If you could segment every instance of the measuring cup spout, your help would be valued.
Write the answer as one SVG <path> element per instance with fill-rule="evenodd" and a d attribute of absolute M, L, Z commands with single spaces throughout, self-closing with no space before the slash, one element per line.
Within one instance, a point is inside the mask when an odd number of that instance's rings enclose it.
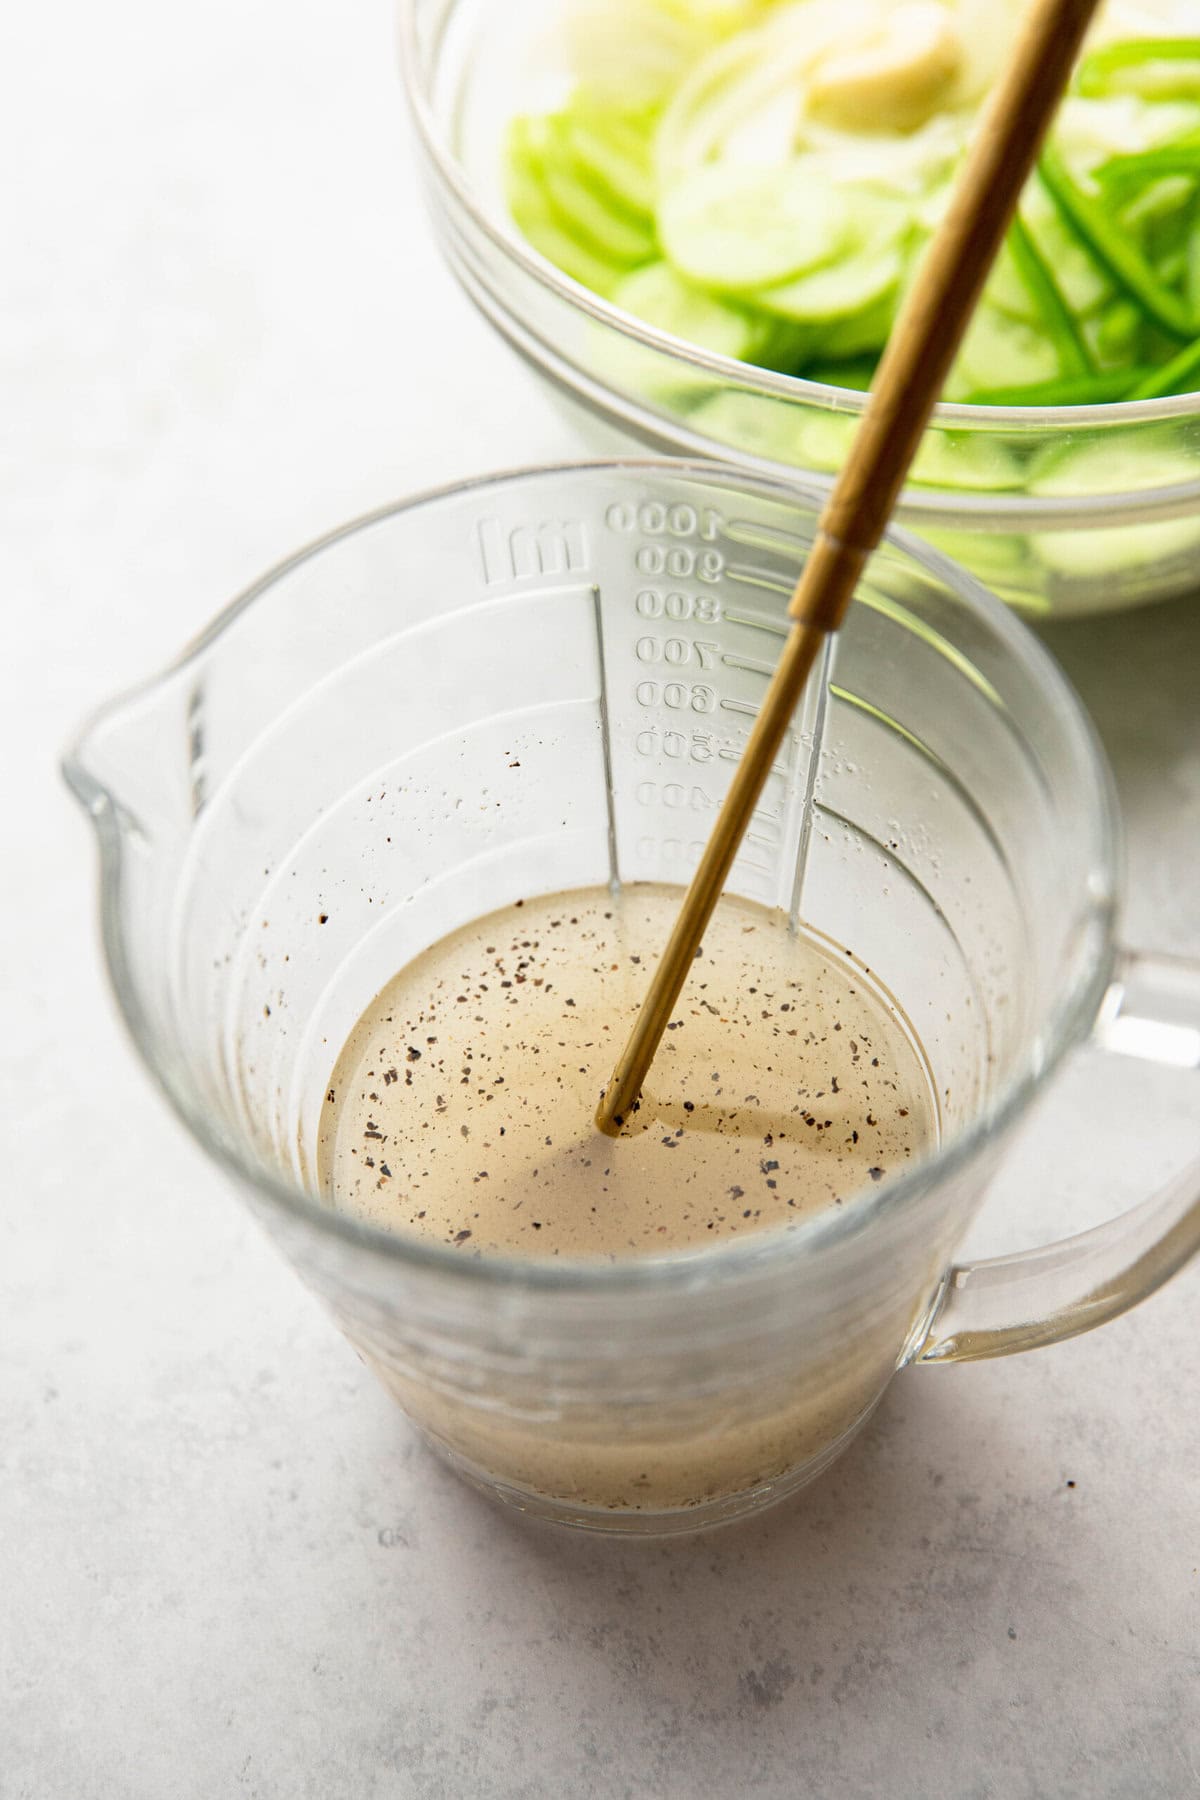
<path fill-rule="evenodd" d="M 85 723 L 63 757 L 62 771 L 67 784 L 104 838 L 107 829 L 119 838 L 133 833 L 152 840 L 158 826 L 178 812 L 182 792 L 185 796 L 194 777 L 197 743 L 189 728 L 190 708 L 181 687 L 178 670 L 107 702 Z"/>
<path fill-rule="evenodd" d="M 93 715 L 79 731 L 63 755 L 61 763 L 61 772 L 68 787 L 85 811 L 94 820 L 110 808 L 114 796 L 102 771 L 103 756 L 98 753 L 98 739 L 102 737 L 110 715 L 107 706 L 101 713 Z"/>

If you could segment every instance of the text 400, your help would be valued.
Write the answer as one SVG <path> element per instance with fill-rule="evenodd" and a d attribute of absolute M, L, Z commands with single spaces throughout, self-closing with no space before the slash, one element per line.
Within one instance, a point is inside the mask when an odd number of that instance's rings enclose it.
<path fill-rule="evenodd" d="M 662 862 L 681 862 L 689 866 L 697 863 L 705 848 L 704 839 L 689 840 L 669 837 L 642 836 L 637 841 L 637 853 L 640 858 L 647 860 L 656 858 Z"/>

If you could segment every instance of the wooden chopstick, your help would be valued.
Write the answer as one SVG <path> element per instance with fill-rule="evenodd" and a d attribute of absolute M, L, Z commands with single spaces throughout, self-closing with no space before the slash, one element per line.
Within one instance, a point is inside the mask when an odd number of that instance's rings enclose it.
<path fill-rule="evenodd" d="M 1024 19 L 1009 61 L 980 116 L 977 133 L 954 189 L 947 214 L 927 250 L 888 341 L 860 427 L 818 523 L 817 535 L 787 610 L 794 623 L 665 950 L 595 1117 L 598 1128 L 615 1136 L 637 1098 L 815 660 L 828 635 L 839 628 L 866 562 L 883 534 L 936 400 L 1068 79 L 1099 0 L 1034 0 Z"/>

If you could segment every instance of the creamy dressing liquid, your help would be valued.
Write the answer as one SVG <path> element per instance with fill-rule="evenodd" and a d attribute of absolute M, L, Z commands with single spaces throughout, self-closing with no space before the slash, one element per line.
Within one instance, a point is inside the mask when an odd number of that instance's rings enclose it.
<path fill-rule="evenodd" d="M 474 1255 L 623 1259 L 727 1241 L 839 1207 L 910 1164 L 936 1141 L 935 1111 L 924 1062 L 900 1016 L 863 971 L 809 937 L 790 934 L 784 915 L 729 898 L 720 903 L 653 1066 L 640 1108 L 616 1141 L 596 1132 L 592 1116 L 679 908 L 679 890 L 648 885 L 555 894 L 505 908 L 450 935 L 401 970 L 371 1003 L 350 1035 L 331 1077 L 320 1125 L 319 1168 L 328 1203 L 375 1225 Z"/>

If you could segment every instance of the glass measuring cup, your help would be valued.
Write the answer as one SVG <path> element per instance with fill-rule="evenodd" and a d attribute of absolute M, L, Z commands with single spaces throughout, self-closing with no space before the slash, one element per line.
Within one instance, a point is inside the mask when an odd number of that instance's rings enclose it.
<path fill-rule="evenodd" d="M 394 971 L 453 928 L 517 898 L 602 882 L 684 881 L 703 841 L 785 632 L 785 604 L 815 525 L 816 497 L 711 464 L 633 462 L 536 470 L 470 482 L 364 519 L 287 562 L 231 607 L 176 666 L 90 723 L 65 766 L 100 835 L 104 943 L 117 994 L 138 1048 L 174 1106 L 417 1424 L 470 1478 L 532 1512 L 597 1529 L 663 1533 L 732 1519 L 794 1490 L 837 1455 L 903 1364 L 989 1356 L 1064 1337 L 1113 1316 L 1163 1282 L 1200 1243 L 1197 1167 L 1118 1220 L 1050 1249 L 956 1268 L 952 1257 L 1012 1130 L 1065 1054 L 1089 1039 L 1167 1063 L 1200 1063 L 1200 970 L 1118 951 L 1113 937 L 1114 817 L 1106 772 L 1079 705 L 1037 641 L 965 574 L 900 533 L 882 547 L 771 777 L 729 885 L 849 947 L 892 991 L 920 1040 L 940 1102 L 937 1152 L 839 1211 L 724 1246 L 612 1265 L 478 1258 L 380 1233 L 321 1204 L 315 1172 L 316 1127 L 332 1064 L 358 1014 Z"/>

